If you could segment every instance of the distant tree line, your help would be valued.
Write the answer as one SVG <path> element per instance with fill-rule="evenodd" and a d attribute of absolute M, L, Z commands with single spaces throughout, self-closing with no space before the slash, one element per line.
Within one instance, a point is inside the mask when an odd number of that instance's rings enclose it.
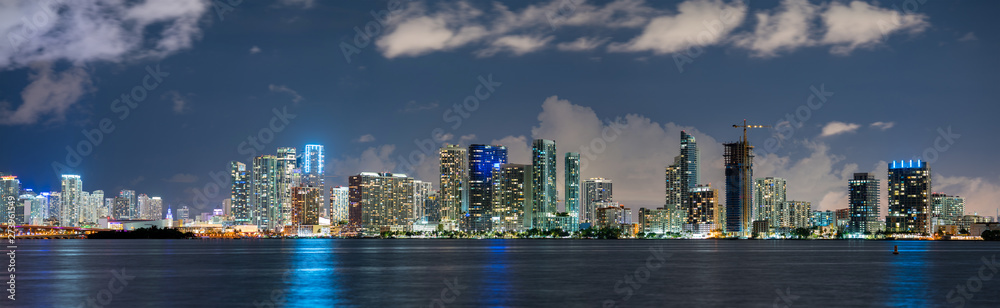
<path fill-rule="evenodd" d="M 155 226 L 148 228 L 140 228 L 130 231 L 100 231 L 93 234 L 87 235 L 87 239 L 186 239 L 196 237 L 192 232 L 182 232 L 173 228 L 166 228 L 162 229 Z"/>

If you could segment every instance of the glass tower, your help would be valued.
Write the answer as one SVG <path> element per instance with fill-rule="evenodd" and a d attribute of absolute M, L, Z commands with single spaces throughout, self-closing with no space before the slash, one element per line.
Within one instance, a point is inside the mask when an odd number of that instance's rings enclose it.
<path fill-rule="evenodd" d="M 252 224 L 253 220 L 252 209 L 250 205 L 250 174 L 247 169 L 245 164 L 241 162 L 233 161 L 230 163 L 231 175 L 231 195 L 230 202 L 231 210 L 235 225 L 241 225 Z"/>
<path fill-rule="evenodd" d="M 276 157 L 272 155 L 265 155 L 254 158 L 253 162 L 252 205 L 253 221 L 261 230 L 280 231 L 278 223 L 281 215 L 280 206 L 278 198 L 278 175 L 279 171 Z"/>
<path fill-rule="evenodd" d="M 555 227 L 547 225 L 548 217 L 553 217 L 557 210 L 556 169 L 556 146 L 555 141 L 543 139 L 535 139 L 532 144 L 532 184 L 533 195 L 532 206 L 533 228 L 537 228 L 545 230 Z"/>
<path fill-rule="evenodd" d="M 752 172 L 753 148 L 744 139 L 736 143 L 724 143 L 724 155 L 726 182 L 725 231 L 743 237 L 749 237 L 752 225 L 753 214 L 752 207 Z"/>
<path fill-rule="evenodd" d="M 888 193 L 888 214 L 886 218 L 886 232 L 893 233 L 929 233 L 928 215 L 931 209 L 931 177 L 930 168 L 927 162 L 909 160 L 911 161 L 894 161 L 888 164 L 888 179 L 887 183 Z"/>
<path fill-rule="evenodd" d="M 455 145 L 446 145 L 439 150 L 440 166 L 440 181 L 439 185 L 440 193 L 439 199 L 440 215 L 441 222 L 447 230 L 452 230 L 456 228 L 462 214 L 468 210 L 469 189 L 468 182 L 468 153 L 466 149 Z"/>
<path fill-rule="evenodd" d="M 853 179 L 848 181 L 849 185 L 849 201 L 850 215 L 849 219 L 848 232 L 853 233 L 874 233 L 880 229 L 878 225 L 879 211 L 879 182 L 872 173 L 854 173 Z"/>
<path fill-rule="evenodd" d="M 501 165 L 507 163 L 507 148 L 499 145 L 472 144 L 469 148 L 469 209 L 465 216 L 466 225 L 462 229 L 475 232 L 490 231 L 492 222 L 493 172 L 500 169 Z"/>
<path fill-rule="evenodd" d="M 565 170 L 564 185 L 565 197 L 564 199 L 565 211 L 568 215 L 569 219 L 567 222 L 568 227 L 567 231 L 574 231 L 579 229 L 580 184 L 580 174 L 581 170 L 580 159 L 580 154 L 575 152 L 567 152 L 565 156 Z"/>
<path fill-rule="evenodd" d="M 64 174 L 62 177 L 62 189 L 60 201 L 59 218 L 60 226 L 67 226 L 72 227 L 77 226 L 80 201 L 82 189 L 82 181 L 80 175 L 74 175 Z"/>

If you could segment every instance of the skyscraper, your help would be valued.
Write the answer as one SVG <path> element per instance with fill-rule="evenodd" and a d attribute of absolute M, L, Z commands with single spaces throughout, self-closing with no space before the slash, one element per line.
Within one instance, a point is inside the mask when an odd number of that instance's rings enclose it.
<path fill-rule="evenodd" d="M 686 231 L 704 234 L 715 230 L 719 230 L 723 229 L 724 217 L 723 209 L 718 203 L 718 191 L 709 185 L 699 185 L 689 190 L 688 204 L 685 208 L 688 210 L 683 228 Z"/>
<path fill-rule="evenodd" d="M 124 198 L 126 201 L 126 208 L 122 214 L 124 215 L 121 219 L 140 219 L 138 205 L 137 196 L 134 190 L 120 190 L 119 196 Z"/>
<path fill-rule="evenodd" d="M 952 196 L 941 193 L 932 193 L 932 213 L 938 220 L 937 225 L 955 225 L 964 214 L 964 198 L 957 196 Z"/>
<path fill-rule="evenodd" d="M 664 220 L 659 223 L 665 224 L 663 232 L 678 232 L 678 229 L 683 222 L 682 218 L 687 216 L 686 202 L 689 189 L 685 180 L 684 173 L 682 172 L 683 158 L 683 154 L 675 157 L 673 164 L 667 167 L 665 171 L 665 195 L 666 197 L 662 216 L 658 213 L 655 217 L 663 216 Z"/>
<path fill-rule="evenodd" d="M 425 211 L 426 207 L 425 202 L 427 198 L 433 191 L 433 183 L 417 180 L 413 180 L 413 199 L 411 203 L 413 207 L 411 211 L 412 215 L 411 220 L 415 222 L 422 219 L 426 215 Z"/>
<path fill-rule="evenodd" d="M 245 164 L 241 162 L 233 161 L 230 162 L 231 180 L 231 193 L 230 198 L 231 214 L 234 220 L 234 224 L 238 225 L 253 224 L 253 212 L 250 203 L 250 174 L 247 169 Z"/>
<path fill-rule="evenodd" d="M 313 187 L 300 186 L 292 188 L 292 194 L 293 198 L 290 225 L 294 227 L 297 233 L 298 227 L 306 225 L 319 225 L 319 219 L 320 201 L 322 198 L 322 194 L 319 188 Z"/>
<path fill-rule="evenodd" d="M 301 184 L 318 188 L 322 191 L 325 191 L 325 175 L 324 171 L 325 161 L 324 146 L 317 144 L 307 144 L 302 154 L 301 173 Z M 321 207 L 325 207 L 325 200 L 321 200 Z"/>
<path fill-rule="evenodd" d="M 59 218 L 60 226 L 64 226 L 73 227 L 78 226 L 78 215 L 80 200 L 82 189 L 82 181 L 79 175 L 62 174 L 62 190 L 60 198 L 61 202 L 59 210 Z"/>
<path fill-rule="evenodd" d="M 574 231 L 579 229 L 579 212 L 581 195 L 580 190 L 581 179 L 580 178 L 581 167 L 580 162 L 580 154 L 576 152 L 567 152 L 565 156 L 565 165 L 564 189 L 565 193 L 564 204 L 565 211 L 569 216 L 568 227 L 567 231 Z"/>
<path fill-rule="evenodd" d="M 464 230 L 476 232 L 491 231 L 493 196 L 493 172 L 499 170 L 502 164 L 507 163 L 507 148 L 500 145 L 492 145 L 474 144 L 469 147 L 469 208 L 466 214 Z"/>
<path fill-rule="evenodd" d="M 496 220 L 492 230 L 499 231 L 522 231 L 527 227 L 526 221 L 531 219 L 526 217 L 525 209 L 530 208 L 532 192 L 531 178 L 532 166 L 520 164 L 504 164 L 493 173 L 493 182 L 495 186 L 493 200 L 493 216 Z"/>
<path fill-rule="evenodd" d="M 349 224 L 353 227 L 371 233 L 375 233 L 383 231 L 408 231 L 412 229 L 412 219 L 413 179 L 404 174 L 363 172 L 349 178 L 350 189 L 349 196 Z"/>
<path fill-rule="evenodd" d="M 139 215 L 138 219 L 151 219 L 150 198 L 145 194 L 139 194 L 137 198 L 138 202 Z"/>
<path fill-rule="evenodd" d="M 686 133 L 685 131 L 681 131 L 680 148 L 680 160 L 679 165 L 682 176 L 682 181 L 685 185 L 687 190 L 694 188 L 698 185 L 700 179 L 699 174 L 699 151 L 695 137 Z"/>
<path fill-rule="evenodd" d="M 96 190 L 91 193 L 91 205 L 93 209 L 90 220 L 95 223 L 99 221 L 97 220 L 102 217 L 106 217 L 110 214 L 106 207 L 105 200 L 105 195 L 103 190 Z"/>
<path fill-rule="evenodd" d="M 277 150 L 277 187 L 278 196 L 277 201 L 280 208 L 279 210 L 281 214 L 277 216 L 280 219 L 274 224 L 278 226 L 292 225 L 292 203 L 293 195 L 292 188 L 298 186 L 296 175 L 295 171 L 297 167 L 296 149 L 293 147 L 279 147 Z"/>
<path fill-rule="evenodd" d="M 19 180 L 16 176 L 8 175 L 0 175 L 0 212 L 3 216 L 2 223 L 6 223 L 6 219 L 8 216 L 7 209 L 12 203 L 16 203 L 19 198 L 21 191 L 21 185 Z"/>
<path fill-rule="evenodd" d="M 162 202 L 162 197 L 155 196 L 150 198 L 150 211 L 147 219 L 157 220 L 161 220 L 163 216 L 162 207 L 163 203 Z"/>
<path fill-rule="evenodd" d="M 591 178 L 583 181 L 583 193 L 582 206 L 580 216 L 580 224 L 589 224 L 590 227 L 596 227 L 598 223 L 597 218 L 597 209 L 604 206 L 607 203 L 613 202 L 613 198 L 612 181 L 604 178 Z"/>
<path fill-rule="evenodd" d="M 439 150 L 440 160 L 440 181 L 439 185 L 440 191 L 439 200 L 441 222 L 447 230 L 455 229 L 462 214 L 468 209 L 468 153 L 466 149 L 455 145 L 446 145 Z"/>
<path fill-rule="evenodd" d="M 768 227 L 772 229 L 784 226 L 788 226 L 790 221 L 789 213 L 785 207 L 785 203 L 787 199 L 787 182 L 784 178 L 770 177 L 756 179 L 754 183 L 753 212 L 753 221 L 768 221 Z"/>
<path fill-rule="evenodd" d="M 850 214 L 847 232 L 851 233 L 874 233 L 880 229 L 879 214 L 879 182 L 873 173 L 854 173 L 853 179 L 848 181 L 849 185 L 849 202 Z"/>
<path fill-rule="evenodd" d="M 339 222 L 348 220 L 349 192 L 349 187 L 338 186 L 330 188 L 330 198 L 329 207 L 331 224 L 336 224 Z"/>
<path fill-rule="evenodd" d="M 533 221 L 533 228 L 537 228 L 545 230 L 557 227 L 549 225 L 550 217 L 555 217 L 557 206 L 556 165 L 556 146 L 555 141 L 543 139 L 534 139 L 532 145 L 532 186 L 533 196 L 531 214 Z"/>
<path fill-rule="evenodd" d="M 277 158 L 272 155 L 263 155 L 254 158 L 253 164 L 252 203 L 253 223 L 257 225 L 261 230 L 266 230 L 274 232 L 280 231 L 283 225 L 279 225 L 282 213 L 280 207 L 278 196 L 278 174 L 282 171 L 278 169 Z"/>
<path fill-rule="evenodd" d="M 744 138 L 737 142 L 724 144 L 724 151 L 726 182 L 726 226 L 725 231 L 743 237 L 750 237 L 753 216 L 752 205 L 752 185 L 753 171 L 752 167 L 753 153 L 753 148 Z"/>
<path fill-rule="evenodd" d="M 888 179 L 887 183 L 888 193 L 888 214 L 886 218 L 886 232 L 893 233 L 929 233 L 928 215 L 931 209 L 931 177 L 930 168 L 928 164 L 919 160 L 911 161 L 894 161 L 888 164 Z"/>

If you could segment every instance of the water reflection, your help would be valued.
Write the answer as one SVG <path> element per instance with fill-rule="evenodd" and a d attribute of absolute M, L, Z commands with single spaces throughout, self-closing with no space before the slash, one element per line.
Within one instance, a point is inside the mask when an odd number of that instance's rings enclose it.
<path fill-rule="evenodd" d="M 512 287 L 510 283 L 509 260 L 507 241 L 498 239 L 494 239 L 488 244 L 486 262 L 484 266 L 484 275 L 485 279 L 483 289 L 486 296 L 486 302 L 489 306 L 494 307 L 510 306 L 510 294 Z"/>
<path fill-rule="evenodd" d="M 340 241 L 316 239 L 318 240 L 295 240 L 291 256 L 291 268 L 282 274 L 282 283 L 286 288 L 283 294 L 287 305 L 293 307 L 333 307 L 343 304 L 339 275 L 337 268 L 339 264 L 336 249 Z"/>
<path fill-rule="evenodd" d="M 899 307 L 926 307 L 930 305 L 927 297 L 931 292 L 926 272 L 930 269 L 927 260 L 928 247 L 931 243 L 924 241 L 909 241 L 898 243 L 900 255 L 891 256 L 887 278 L 890 289 L 890 300 L 887 305 Z"/>

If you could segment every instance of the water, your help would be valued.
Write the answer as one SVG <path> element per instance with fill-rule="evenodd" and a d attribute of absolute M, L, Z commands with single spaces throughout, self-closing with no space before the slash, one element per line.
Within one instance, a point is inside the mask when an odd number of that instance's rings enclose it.
<path fill-rule="evenodd" d="M 991 259 L 1000 251 L 1000 242 L 859 241 L 600 240 L 315 240 L 20 240 L 17 255 L 17 301 L 2 301 L 2 307 L 76 307 L 91 297 L 109 307 L 327 307 L 357 306 L 376 307 L 460 307 L 464 306 L 571 307 L 633 306 L 724 307 L 955 307 L 947 295 L 960 284 L 982 285 L 965 307 L 1000 307 L 1000 274 L 984 266 L 982 258 Z M 113 269 L 132 277 L 125 286 L 114 278 Z M 893 245 L 899 245 L 900 255 L 891 255 Z M 986 279 L 976 279 L 982 267 Z"/>

